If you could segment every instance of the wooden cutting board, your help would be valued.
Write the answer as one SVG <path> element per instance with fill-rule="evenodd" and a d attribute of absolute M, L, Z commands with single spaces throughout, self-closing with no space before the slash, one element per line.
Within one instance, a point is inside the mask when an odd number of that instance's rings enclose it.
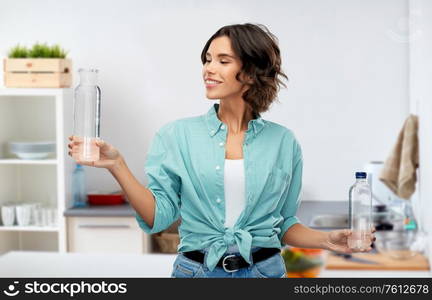
<path fill-rule="evenodd" d="M 356 253 L 351 256 L 366 259 L 377 262 L 377 264 L 370 264 L 355 262 L 346 259 L 328 252 L 326 256 L 325 268 L 331 270 L 347 269 L 370 270 L 428 270 L 430 269 L 428 261 L 426 257 L 420 254 L 416 254 L 416 255 L 410 258 L 402 260 L 403 259 L 395 259 L 391 257 L 381 254 L 377 253 Z"/>

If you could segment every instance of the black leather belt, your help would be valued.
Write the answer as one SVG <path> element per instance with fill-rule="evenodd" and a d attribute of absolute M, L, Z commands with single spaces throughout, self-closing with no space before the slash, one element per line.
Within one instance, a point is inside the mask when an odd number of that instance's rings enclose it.
<path fill-rule="evenodd" d="M 228 254 L 221 258 L 217 264 L 218 267 L 222 267 L 225 271 L 230 272 L 234 272 L 241 268 L 248 267 L 250 263 L 247 263 L 241 255 Z M 279 248 L 260 248 L 260 249 L 252 253 L 252 260 L 254 264 L 258 262 L 266 259 L 272 256 L 277 253 L 281 253 Z M 183 255 L 188 258 L 202 264 L 204 263 L 204 259 L 205 253 L 195 250 L 197 251 L 193 251 L 183 252 Z"/>

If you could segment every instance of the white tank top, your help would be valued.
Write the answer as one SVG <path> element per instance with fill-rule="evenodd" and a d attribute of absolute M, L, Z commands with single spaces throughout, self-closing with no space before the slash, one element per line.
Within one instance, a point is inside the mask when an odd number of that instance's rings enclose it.
<path fill-rule="evenodd" d="M 245 186 L 244 163 L 244 159 L 225 159 L 224 174 L 225 205 L 225 227 L 233 227 L 243 210 L 245 206 Z M 236 245 L 230 245 L 227 252 L 238 252 L 238 246 Z"/>
<path fill-rule="evenodd" d="M 245 187 L 244 164 L 244 159 L 225 159 L 224 172 L 225 208 L 225 227 L 233 227 L 243 210 L 245 206 Z M 230 253 L 238 252 L 238 246 L 235 244 L 228 247 L 227 252 Z M 209 247 L 202 250 L 204 251 L 208 251 Z"/>

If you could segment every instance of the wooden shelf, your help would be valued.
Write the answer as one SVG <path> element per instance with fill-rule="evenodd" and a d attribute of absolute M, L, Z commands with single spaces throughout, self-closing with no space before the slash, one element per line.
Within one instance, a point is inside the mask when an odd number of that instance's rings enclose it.
<path fill-rule="evenodd" d="M 0 164 L 7 164 L 26 165 L 55 165 L 58 163 L 57 159 L 40 159 L 34 160 L 14 159 L 0 159 Z"/>

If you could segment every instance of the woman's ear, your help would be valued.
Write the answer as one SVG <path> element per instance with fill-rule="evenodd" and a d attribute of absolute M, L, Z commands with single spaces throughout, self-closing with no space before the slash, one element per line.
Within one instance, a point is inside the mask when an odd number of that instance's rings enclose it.
<path fill-rule="evenodd" d="M 251 76 L 247 75 L 243 72 L 242 72 L 240 76 L 241 80 L 247 84 L 250 85 L 252 85 L 254 82 L 253 78 Z"/>
<path fill-rule="evenodd" d="M 254 82 L 253 78 L 250 76 L 246 76 L 246 83 L 250 85 L 252 85 Z"/>

